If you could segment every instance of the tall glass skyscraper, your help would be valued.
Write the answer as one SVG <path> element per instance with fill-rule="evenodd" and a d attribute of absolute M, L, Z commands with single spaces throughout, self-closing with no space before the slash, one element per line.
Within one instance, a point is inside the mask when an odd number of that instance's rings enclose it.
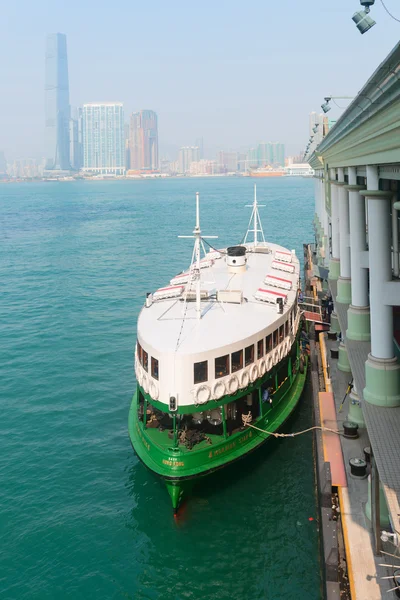
<path fill-rule="evenodd" d="M 108 103 L 92 103 L 84 104 L 83 109 L 83 129 L 84 171 L 100 174 L 119 175 L 123 175 L 125 171 L 124 125 L 123 103 L 118 102 L 110 102 Z"/>
<path fill-rule="evenodd" d="M 69 128 L 70 114 L 68 68 L 66 35 L 59 33 L 48 35 L 46 39 L 45 111 L 46 145 L 46 170 L 70 170 L 70 143 Z"/>
<path fill-rule="evenodd" d="M 157 114 L 151 110 L 142 110 L 131 115 L 130 126 L 130 153 L 131 169 L 138 170 L 158 170 L 159 166 L 158 149 L 158 129 Z"/>

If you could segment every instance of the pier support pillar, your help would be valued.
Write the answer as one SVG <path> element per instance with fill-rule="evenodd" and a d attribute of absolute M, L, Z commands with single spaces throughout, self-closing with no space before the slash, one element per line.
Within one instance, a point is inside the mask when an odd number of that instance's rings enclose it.
<path fill-rule="evenodd" d="M 339 333 L 340 331 L 340 326 L 338 318 L 336 313 L 332 311 L 331 318 L 330 331 L 334 333 Z"/>
<path fill-rule="evenodd" d="M 379 504 L 380 514 L 379 519 L 381 528 L 388 528 L 390 525 L 389 513 L 383 488 L 379 484 Z M 368 498 L 367 502 L 365 506 L 365 513 L 367 518 L 372 522 L 372 513 L 371 490 L 371 475 L 368 475 Z"/>
<path fill-rule="evenodd" d="M 371 351 L 365 364 L 366 378 L 366 386 L 363 393 L 366 401 L 379 406 L 392 407 L 400 406 L 400 365 L 394 355 L 393 328 L 393 308 L 384 304 L 382 293 L 384 283 L 392 279 L 391 250 L 391 227 L 390 204 L 391 192 L 378 191 L 379 183 L 377 166 L 367 166 L 367 189 L 361 193 L 367 197 L 368 207 L 369 243 L 370 295 L 371 317 Z"/>
<path fill-rule="evenodd" d="M 349 194 L 350 247 L 350 254 L 352 281 L 351 300 L 351 304 L 348 311 L 348 328 L 345 336 L 352 340 L 365 341 L 370 341 L 370 316 L 368 286 L 368 270 L 361 266 L 361 253 L 367 251 L 366 236 L 366 221 L 365 198 L 359 193 L 363 186 L 357 186 L 356 167 L 349 167 L 348 171 L 349 175 L 349 185 L 345 186 Z"/>
<path fill-rule="evenodd" d="M 340 274 L 337 286 L 337 302 L 345 304 L 350 304 L 351 300 L 351 275 L 350 252 L 349 239 L 350 235 L 349 222 L 349 196 L 344 184 L 344 172 L 342 168 L 338 168 L 338 177 L 339 181 L 337 182 L 338 190 L 339 223 L 340 269 Z"/>
<path fill-rule="evenodd" d="M 339 347 L 339 357 L 337 365 L 338 365 L 338 369 L 343 372 L 346 372 L 351 373 L 351 369 L 349 361 L 348 356 L 347 348 L 343 342 L 340 342 Z"/>
<path fill-rule="evenodd" d="M 349 396 L 349 408 L 347 418 L 346 420 L 357 423 L 361 427 L 365 428 L 365 423 L 362 411 L 361 405 L 361 401 L 358 395 L 355 384 Z"/>
<path fill-rule="evenodd" d="M 338 189 L 337 182 L 335 178 L 335 170 L 331 169 L 330 177 L 331 176 L 330 182 L 331 184 L 331 217 L 332 239 L 332 255 L 329 270 L 329 279 L 336 280 L 339 278 L 340 272 L 340 257 L 339 234 L 339 216 L 338 193 Z"/>

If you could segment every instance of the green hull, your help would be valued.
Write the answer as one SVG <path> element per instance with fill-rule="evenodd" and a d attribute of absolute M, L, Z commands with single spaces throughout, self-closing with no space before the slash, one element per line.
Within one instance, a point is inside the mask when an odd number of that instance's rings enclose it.
<path fill-rule="evenodd" d="M 199 479 L 245 456 L 256 449 L 268 440 L 272 435 L 247 427 L 230 435 L 211 435 L 190 450 L 181 445 L 174 444 L 174 440 L 168 438 L 168 431 L 146 428 L 138 416 L 138 391 L 149 398 L 138 385 L 138 389 L 133 398 L 129 414 L 128 426 L 131 443 L 141 461 L 151 470 L 164 479 L 174 507 L 175 512 L 185 496 L 189 494 L 195 482 Z M 298 370 L 275 392 L 272 406 L 268 404 L 262 406 L 261 415 L 251 424 L 270 432 L 276 432 L 289 417 L 296 407 L 302 394 L 306 379 L 307 363 L 302 373 Z M 238 396 L 257 390 L 272 375 L 268 373 L 246 389 L 241 391 Z M 234 400 L 235 396 L 229 396 L 218 401 L 218 406 Z M 272 373 L 279 369 L 279 364 Z"/>

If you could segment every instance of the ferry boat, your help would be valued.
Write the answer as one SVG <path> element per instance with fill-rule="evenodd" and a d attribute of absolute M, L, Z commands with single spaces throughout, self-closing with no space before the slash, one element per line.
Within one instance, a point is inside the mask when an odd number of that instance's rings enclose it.
<path fill-rule="evenodd" d="M 300 267 L 295 251 L 265 241 L 259 214 L 255 189 L 249 226 L 242 244 L 220 249 L 213 248 L 200 231 L 199 194 L 196 194 L 196 224 L 193 234 L 194 241 L 192 260 L 187 270 L 174 276 L 168 284 L 148 294 L 138 320 L 135 366 L 137 386 L 129 412 L 129 434 L 133 447 L 141 461 L 152 471 L 164 479 L 175 511 L 196 482 L 205 476 L 242 458 L 266 442 L 285 422 L 298 404 L 306 379 L 307 356 L 301 350 L 301 313 L 298 302 Z"/>

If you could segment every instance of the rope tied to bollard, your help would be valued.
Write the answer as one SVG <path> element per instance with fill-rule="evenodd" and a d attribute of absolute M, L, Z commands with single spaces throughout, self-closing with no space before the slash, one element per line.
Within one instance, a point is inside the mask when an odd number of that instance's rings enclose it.
<path fill-rule="evenodd" d="M 262 429 L 252 424 L 251 425 L 252 416 L 250 411 L 247 415 L 242 415 L 243 425 L 252 428 L 268 435 L 272 435 L 276 438 L 292 438 L 314 430 L 318 430 L 330 432 L 339 435 L 343 435 L 343 432 L 331 429 L 326 427 L 320 426 L 313 426 L 304 430 L 298 432 L 292 433 L 285 433 L 273 432 Z"/>

